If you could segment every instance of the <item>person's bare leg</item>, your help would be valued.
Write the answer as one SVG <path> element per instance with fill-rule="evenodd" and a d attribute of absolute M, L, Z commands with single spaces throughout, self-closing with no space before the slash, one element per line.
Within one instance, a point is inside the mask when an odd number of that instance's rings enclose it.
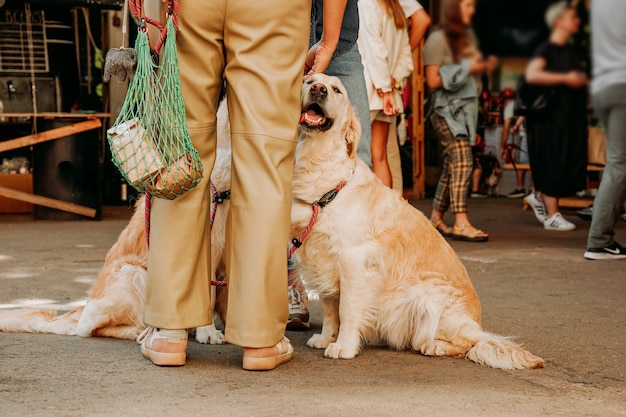
<path fill-rule="evenodd" d="M 517 188 L 520 189 L 525 189 L 525 178 L 526 170 L 522 170 L 518 169 L 517 172 Z"/>
<path fill-rule="evenodd" d="M 381 181 L 388 187 L 392 187 L 392 178 L 387 159 L 387 142 L 389 130 L 389 123 L 378 120 L 374 120 L 372 123 L 372 145 L 371 149 L 372 157 L 372 170 Z"/>
<path fill-rule="evenodd" d="M 538 193 L 539 200 L 543 202 L 546 209 L 546 214 L 547 218 L 551 218 L 554 215 L 559 212 L 558 198 L 547 195 L 543 193 Z"/>
<path fill-rule="evenodd" d="M 482 168 L 475 168 L 472 173 L 472 192 L 479 193 L 480 191 L 480 183 L 482 175 Z"/>
<path fill-rule="evenodd" d="M 445 222 L 443 218 L 445 212 L 439 210 L 433 209 L 430 216 L 430 220 L 433 225 L 439 232 L 446 236 L 452 232 L 452 227 Z"/>
<path fill-rule="evenodd" d="M 444 213 L 444 212 L 439 210 L 433 209 L 431 213 L 430 219 L 433 223 L 437 223 L 436 222 L 443 219 Z"/>

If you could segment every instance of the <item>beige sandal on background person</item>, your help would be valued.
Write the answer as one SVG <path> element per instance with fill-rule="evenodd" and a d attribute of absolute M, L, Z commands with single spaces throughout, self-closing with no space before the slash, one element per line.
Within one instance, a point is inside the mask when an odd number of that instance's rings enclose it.
<path fill-rule="evenodd" d="M 485 242 L 489 239 L 489 235 L 483 231 L 474 227 L 470 223 L 465 223 L 459 226 L 455 225 L 453 231 L 451 235 L 452 239 L 461 241 L 472 242 Z M 472 228 L 476 229 L 474 231 L 467 234 L 462 234 L 467 230 Z"/>
<path fill-rule="evenodd" d="M 444 237 L 451 237 L 453 233 L 453 227 L 449 226 L 443 222 L 443 219 L 440 219 L 436 221 L 430 221 L 434 228 Z M 443 228 L 438 227 L 443 224 Z"/>
<path fill-rule="evenodd" d="M 293 358 L 294 349 L 287 337 L 286 336 L 273 347 L 267 348 L 244 348 L 243 352 L 243 369 L 254 371 L 267 371 L 272 370 Z M 275 354 L 271 356 L 265 356 L 270 349 L 276 349 Z"/>

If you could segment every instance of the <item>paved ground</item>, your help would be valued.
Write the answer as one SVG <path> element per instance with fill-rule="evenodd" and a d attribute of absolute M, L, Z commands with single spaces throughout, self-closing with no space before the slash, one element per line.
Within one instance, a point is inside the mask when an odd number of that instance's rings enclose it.
<path fill-rule="evenodd" d="M 411 352 L 395 352 L 382 347 L 368 347 L 353 360 L 324 360 L 322 352 L 304 346 L 311 332 L 288 332 L 296 348 L 296 359 L 270 373 L 252 373 L 241 370 L 241 350 L 233 345 L 207 346 L 190 342 L 187 366 L 172 369 L 158 368 L 141 357 L 138 346 L 133 341 L 48 335 L 0 334 L 0 416 L 177 416 L 185 414 L 243 416 L 395 416 L 400 415 L 459 416 L 626 416 L 626 261 L 587 261 L 582 258 L 589 224 L 567 212 L 579 230 L 565 233 L 543 231 L 530 212 L 522 212 L 520 200 L 492 199 L 471 202 L 470 213 L 474 223 L 491 233 L 491 241 L 485 244 L 451 242 L 468 269 L 483 304 L 485 328 L 490 331 L 518 336 L 529 350 L 547 360 L 545 369 L 529 371 L 502 371 L 483 367 L 462 359 L 425 357 Z M 104 207 L 102 221 L 34 221 L 31 216 L 0 215 L 0 309 L 41 304 L 64 311 L 83 301 L 109 249 L 131 214 L 127 207 Z M 312 331 L 318 331 L 322 322 L 317 302 L 313 301 Z M 621 222 L 617 234 L 626 243 L 626 223 Z M 414 201 L 416 206 L 428 211 L 430 201 Z"/>

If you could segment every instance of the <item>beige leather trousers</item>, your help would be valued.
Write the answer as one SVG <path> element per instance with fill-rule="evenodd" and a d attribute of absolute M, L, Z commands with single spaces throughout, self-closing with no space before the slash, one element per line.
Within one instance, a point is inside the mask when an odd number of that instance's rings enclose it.
<path fill-rule="evenodd" d="M 259 1 L 237 0 L 179 0 L 178 47 L 182 86 L 190 135 L 203 160 L 205 177 L 197 188 L 173 201 L 152 198 L 151 231 L 145 315 L 146 324 L 159 328 L 172 329 L 191 328 L 211 323 L 209 276 L 210 264 L 210 199 L 209 178 L 215 159 L 216 127 L 216 109 L 222 77 L 226 79 L 232 138 L 232 170 L 231 207 L 227 225 L 226 259 L 229 295 L 225 337 L 228 342 L 245 347 L 266 347 L 275 345 L 283 336 L 288 315 L 287 296 L 287 251 L 290 217 L 292 172 L 300 108 L 300 95 L 305 55 L 308 48 L 311 0 L 269 0 Z"/>

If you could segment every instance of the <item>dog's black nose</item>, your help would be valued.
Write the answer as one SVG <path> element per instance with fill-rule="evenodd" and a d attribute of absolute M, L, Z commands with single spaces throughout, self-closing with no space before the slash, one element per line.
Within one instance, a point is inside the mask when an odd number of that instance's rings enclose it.
<path fill-rule="evenodd" d="M 313 97 L 320 99 L 324 98 L 327 96 L 328 92 L 326 86 L 320 83 L 316 83 L 311 86 L 310 93 Z"/>

